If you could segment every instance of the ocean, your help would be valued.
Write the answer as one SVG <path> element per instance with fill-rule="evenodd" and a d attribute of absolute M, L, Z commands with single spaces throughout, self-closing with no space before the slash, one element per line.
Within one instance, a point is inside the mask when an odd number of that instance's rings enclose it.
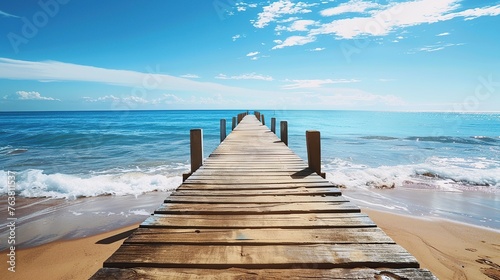
<path fill-rule="evenodd" d="M 323 172 L 327 172 L 327 179 L 344 188 L 344 194 L 358 204 L 396 212 L 443 217 L 500 230 L 500 114 L 492 113 L 379 112 L 357 111 L 313 111 L 275 110 L 262 112 L 269 127 L 271 118 L 288 121 L 289 147 L 306 160 L 305 130 L 319 130 L 321 134 Z M 0 112 L 0 194 L 8 195 L 8 172 L 15 172 L 16 194 L 17 198 L 62 199 L 69 201 L 78 201 L 86 197 L 123 196 L 139 197 L 156 192 L 170 192 L 181 183 L 181 174 L 189 171 L 189 129 L 202 127 L 204 139 L 204 157 L 208 156 L 219 144 L 219 119 L 226 119 L 228 134 L 231 129 L 231 118 L 242 111 L 94 111 L 90 112 Z M 135 209 L 142 215 L 150 209 Z M 479 207 L 475 214 L 470 206 Z M 454 207 L 458 198 L 460 207 Z"/>

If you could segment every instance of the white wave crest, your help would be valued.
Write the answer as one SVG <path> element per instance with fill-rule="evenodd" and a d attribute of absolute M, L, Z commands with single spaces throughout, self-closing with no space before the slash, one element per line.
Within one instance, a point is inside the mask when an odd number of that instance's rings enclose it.
<path fill-rule="evenodd" d="M 90 176 L 83 176 L 63 174 L 45 174 L 43 170 L 33 169 L 15 173 L 15 190 L 17 195 L 30 198 L 39 197 L 61 198 L 72 199 L 80 197 L 89 197 L 105 195 L 133 195 L 137 196 L 144 193 L 154 191 L 173 191 L 181 184 L 182 180 L 181 176 L 169 177 L 158 174 L 147 174 L 139 172 L 132 172 L 117 174 L 110 174 Z M 7 176 L 7 171 L 0 171 L 0 194 L 4 194 L 8 193 Z"/>

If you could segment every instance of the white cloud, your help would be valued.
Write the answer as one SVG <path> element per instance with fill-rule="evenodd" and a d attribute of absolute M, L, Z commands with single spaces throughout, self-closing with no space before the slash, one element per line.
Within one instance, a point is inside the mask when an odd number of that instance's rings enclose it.
<path fill-rule="evenodd" d="M 470 9 L 459 12 L 455 12 L 460 6 L 460 0 L 416 0 L 386 5 L 369 11 L 369 16 L 361 17 L 355 17 L 335 20 L 311 31 L 309 35 L 314 36 L 321 34 L 332 34 L 340 38 L 347 39 L 351 39 L 361 35 L 374 36 L 384 36 L 399 28 L 408 27 L 428 23 L 435 23 L 440 21 L 444 21 L 459 17 L 463 17 L 467 20 L 473 19 L 482 16 L 494 16 L 500 14 L 500 5 L 482 8 Z"/>
<path fill-rule="evenodd" d="M 135 96 L 125 96 L 119 97 L 112 95 L 105 95 L 107 96 L 103 96 L 95 98 L 87 97 L 83 97 L 84 101 L 94 103 L 101 102 L 105 103 L 106 102 L 118 103 L 127 104 L 135 104 L 133 105 L 142 104 L 154 104 L 154 103 L 141 97 Z"/>
<path fill-rule="evenodd" d="M 349 83 L 353 83 L 360 82 L 359 80 L 355 79 L 339 79 L 335 80 L 329 79 L 312 79 L 310 80 L 291 80 L 292 84 L 285 85 L 281 88 L 286 89 L 292 89 L 313 88 L 319 88 L 326 84 L 334 84 Z"/>
<path fill-rule="evenodd" d="M 256 80 L 271 81 L 275 80 L 270 76 L 265 76 L 260 74 L 252 73 L 247 73 L 249 74 L 245 74 L 234 76 L 228 76 L 224 74 L 220 74 L 215 77 L 216 79 L 231 80 Z"/>
<path fill-rule="evenodd" d="M 239 39 L 246 38 L 246 35 L 244 34 L 238 34 L 233 36 L 232 35 L 232 40 L 233 42 L 238 40 Z"/>
<path fill-rule="evenodd" d="M 454 46 L 459 46 L 464 45 L 464 43 L 460 43 L 456 44 L 450 43 L 445 44 L 441 43 L 438 43 L 438 44 L 426 46 L 418 49 L 416 49 L 416 51 L 433 52 L 445 49 L 446 48 Z M 413 52 L 415 51 L 414 49 Z"/>
<path fill-rule="evenodd" d="M 181 104 L 186 102 L 183 98 L 176 96 L 178 95 L 170 94 L 163 94 L 161 97 L 150 102 L 153 104 Z"/>
<path fill-rule="evenodd" d="M 285 29 L 290 32 L 301 31 L 309 31 L 308 26 L 317 24 L 317 22 L 313 20 L 297 20 L 292 23 L 290 27 L 286 28 Z"/>
<path fill-rule="evenodd" d="M 17 16 L 4 12 L 0 10 L 0 15 L 4 17 L 8 17 L 19 18 L 19 16 Z"/>
<path fill-rule="evenodd" d="M 16 93 L 12 95 L 8 95 L 4 96 L 4 99 L 8 99 L 27 100 L 35 100 L 54 101 L 60 101 L 62 100 L 50 97 L 46 97 L 42 96 L 39 92 L 33 91 L 27 92 L 29 91 L 17 91 Z"/>
<path fill-rule="evenodd" d="M 278 44 L 271 49 L 280 49 L 286 47 L 302 45 L 304 45 L 308 43 L 310 43 L 316 40 L 316 38 L 311 36 L 291 36 L 284 40 L 286 41 L 281 41 L 281 43 L 276 43 Z"/>
<path fill-rule="evenodd" d="M 435 36 L 447 36 L 451 34 L 449 32 L 445 32 L 443 33 L 438 34 Z"/>
<path fill-rule="evenodd" d="M 204 93 L 211 92 L 240 93 L 255 94 L 255 90 L 227 86 L 215 83 L 194 81 L 189 79 L 177 77 L 159 73 L 159 69 L 149 69 L 149 73 L 125 70 L 109 69 L 52 61 L 35 62 L 0 58 L 0 79 L 58 81 L 78 81 L 102 83 L 121 86 L 142 88 L 146 90 L 170 90 L 194 92 Z"/>
<path fill-rule="evenodd" d="M 200 78 L 198 75 L 194 74 L 186 74 L 182 75 L 179 77 L 191 79 L 195 79 Z"/>
<path fill-rule="evenodd" d="M 310 13 L 312 11 L 307 8 L 313 6 L 317 4 L 309 4 L 302 2 L 293 3 L 292 1 L 288 0 L 280 0 L 274 2 L 267 6 L 263 7 L 263 11 L 258 14 L 258 19 L 255 21 L 253 21 L 253 26 L 257 28 L 263 28 L 272 22 L 285 15 L 302 14 L 306 13 Z"/>
<path fill-rule="evenodd" d="M 327 48 L 318 48 L 320 47 L 309 50 L 311 51 L 315 51 L 313 52 L 322 51 L 326 49 Z"/>
<path fill-rule="evenodd" d="M 363 13 L 371 9 L 379 8 L 381 5 L 376 3 L 360 0 L 351 0 L 351 1 L 344 3 L 341 4 L 336 7 L 326 9 L 321 11 L 320 14 L 323 16 L 330 16 L 339 15 L 345 13 Z"/>
<path fill-rule="evenodd" d="M 246 55 L 248 57 L 254 56 L 259 54 L 261 52 L 256 51 L 255 52 L 251 52 Z"/>
<path fill-rule="evenodd" d="M 298 17 L 289 17 L 289 18 L 277 21 L 279 23 L 286 23 L 295 21 L 301 19 Z"/>

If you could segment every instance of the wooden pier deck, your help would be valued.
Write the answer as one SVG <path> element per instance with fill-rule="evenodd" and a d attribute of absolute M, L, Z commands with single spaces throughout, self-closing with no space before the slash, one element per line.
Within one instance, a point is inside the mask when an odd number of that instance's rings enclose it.
<path fill-rule="evenodd" d="M 329 182 L 308 169 L 308 165 L 253 116 L 245 117 L 237 127 L 188 179 L 134 232 L 91 279 L 338 279 L 436 279 L 429 271 L 420 269 L 417 260 L 390 238 L 353 204 L 341 195 L 341 191 Z"/>

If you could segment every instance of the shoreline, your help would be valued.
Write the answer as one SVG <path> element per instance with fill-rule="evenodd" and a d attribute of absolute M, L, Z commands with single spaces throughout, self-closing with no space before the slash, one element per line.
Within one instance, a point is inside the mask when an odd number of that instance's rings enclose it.
<path fill-rule="evenodd" d="M 362 208 L 362 212 L 368 214 L 372 220 L 396 242 L 415 256 L 420 263 L 422 268 L 428 269 L 441 279 L 496 279 L 485 276 L 500 277 L 500 243 L 498 239 L 499 231 L 440 219 L 405 216 L 392 213 Z M 6 271 L 8 267 L 7 262 L 3 261 L 0 269 L 9 273 L 10 279 L 26 279 L 36 274 L 39 279 L 88 279 L 99 269 L 107 258 L 116 251 L 123 241 L 139 224 L 134 225 L 83 238 L 68 240 L 61 240 L 29 248 L 16 250 L 16 273 Z M 2 251 L 0 255 L 6 258 L 6 251 Z"/>

